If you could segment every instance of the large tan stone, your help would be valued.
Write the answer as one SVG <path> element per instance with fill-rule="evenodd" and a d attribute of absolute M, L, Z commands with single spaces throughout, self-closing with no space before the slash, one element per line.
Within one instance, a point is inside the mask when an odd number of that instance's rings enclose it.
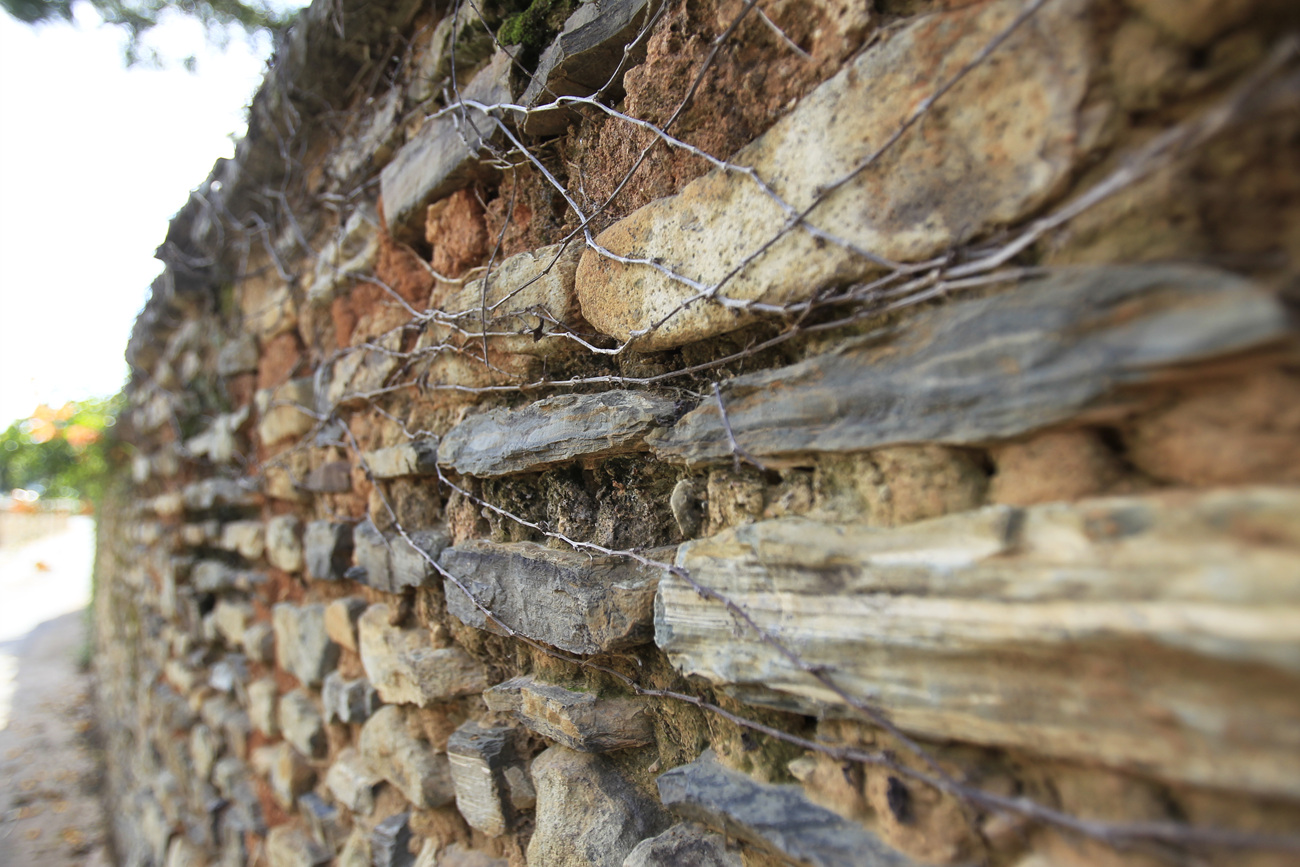
<path fill-rule="evenodd" d="M 810 215 L 810 223 L 860 249 L 896 262 L 921 260 L 1027 215 L 1057 192 L 1076 162 L 1077 111 L 1090 75 L 1089 28 L 1081 16 L 1087 0 L 1048 3 L 1030 24 L 1019 29 L 868 168 L 830 194 Z M 887 141 L 937 87 L 960 71 L 1024 6 L 1015 0 L 995 0 L 923 17 L 870 50 L 818 88 L 769 131 L 733 157 L 732 163 L 754 169 L 796 212 L 811 206 L 820 190 L 844 178 Z M 716 169 L 686 186 L 678 195 L 654 201 L 601 233 L 596 242 L 621 257 L 648 258 L 704 286 L 713 286 L 739 268 L 721 291 L 729 299 L 777 304 L 807 299 L 823 286 L 855 280 L 876 267 L 860 255 L 798 229 L 762 249 L 786 224 L 789 215 L 749 177 Z M 698 291 L 646 264 L 621 264 L 588 248 L 579 265 L 576 286 L 584 317 L 598 329 L 625 341 L 666 320 L 638 342 L 646 351 L 669 348 L 742 327 L 753 314 L 704 299 L 681 309 Z"/>

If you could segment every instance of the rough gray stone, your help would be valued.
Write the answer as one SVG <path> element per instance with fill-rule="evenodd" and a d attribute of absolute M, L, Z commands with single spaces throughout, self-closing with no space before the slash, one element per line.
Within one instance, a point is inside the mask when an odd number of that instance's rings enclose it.
<path fill-rule="evenodd" d="M 195 591 L 203 593 L 220 593 L 234 591 L 249 591 L 266 582 L 266 575 L 254 570 L 237 569 L 217 560 L 205 560 L 197 563 L 191 573 L 191 583 Z"/>
<path fill-rule="evenodd" d="M 662 803 L 681 816 L 702 823 L 792 861 L 812 867 L 856 867 L 865 863 L 885 867 L 917 867 L 918 862 L 890 847 L 859 824 L 812 803 L 797 785 L 767 785 L 719 765 L 711 750 L 692 763 L 667 771 L 657 779 Z"/>
<path fill-rule="evenodd" d="M 321 695 L 326 724 L 335 721 L 348 724 L 364 722 L 380 705 L 379 698 L 375 690 L 364 677 L 346 681 L 337 670 L 327 675 L 323 683 Z"/>
<path fill-rule="evenodd" d="M 307 525 L 304 535 L 305 562 L 309 576 L 317 580 L 339 580 L 349 567 L 353 551 L 353 524 L 321 520 L 311 522 Z"/>
<path fill-rule="evenodd" d="M 459 696 L 479 693 L 488 686 L 485 667 L 458 646 L 434 648 L 428 630 L 398 628 L 389 625 L 390 608 L 378 603 L 368 608 L 359 621 L 360 655 L 369 680 L 386 704 L 412 703 L 422 707 Z"/>
<path fill-rule="evenodd" d="M 951 304 L 914 317 L 887 333 L 864 336 L 832 352 L 785 368 L 733 378 L 721 389 L 729 423 L 738 444 L 754 456 L 775 457 L 811 452 L 857 451 L 903 443 L 930 442 L 961 445 L 1012 437 L 1111 406 L 1122 399 L 1120 389 L 1157 381 L 1169 366 L 1247 350 L 1284 337 L 1290 327 L 1285 309 L 1273 298 L 1239 277 L 1206 268 L 1176 265 L 1138 265 L 1068 270 L 1000 295 Z M 732 449 L 715 400 L 706 401 L 670 429 L 652 433 L 647 439 L 658 456 L 692 464 L 731 458 Z"/>
<path fill-rule="evenodd" d="M 1300 796 L 1300 767 L 1294 702 L 1279 702 L 1300 672 L 1300 647 L 1293 638 L 1300 597 L 1300 545 L 1292 534 L 1300 497 L 1293 489 L 1246 488 L 1098 499 L 1015 508 L 1000 505 L 886 529 L 785 517 L 743 526 L 682 546 L 678 562 L 695 580 L 738 604 L 763 630 L 797 652 L 804 664 L 833 670 L 834 681 L 851 695 L 870 695 L 900 728 L 930 739 L 976 742 L 1117 767 L 1180 782 L 1287 797 Z M 844 703 L 840 697 L 736 622 L 722 604 L 704 599 L 677 576 L 666 576 L 656 604 L 656 640 L 677 669 L 727 688 L 745 700 L 813 714 Z M 1251 543 L 1260 537 L 1278 540 L 1265 550 Z"/>
<path fill-rule="evenodd" d="M 326 864 L 331 860 L 333 854 L 302 829 L 286 825 L 280 825 L 270 830 L 266 839 L 266 851 L 270 867 L 315 867 Z"/>
<path fill-rule="evenodd" d="M 241 689 L 249 682 L 250 674 L 247 659 L 243 654 L 226 654 L 211 667 L 208 685 L 214 689 L 224 693 L 231 693 Z"/>
<path fill-rule="evenodd" d="M 185 509 L 192 512 L 209 510 L 216 507 L 250 507 L 258 505 L 260 498 L 255 491 L 232 479 L 220 478 L 209 478 L 191 484 L 185 487 L 182 494 Z"/>
<path fill-rule="evenodd" d="M 520 676 L 493 687 L 483 694 L 484 701 L 492 711 L 509 713 L 534 732 L 571 749 L 590 752 L 603 752 L 654 743 L 653 725 L 644 701 L 636 697 L 598 699 L 593 693 L 572 690 L 539 681 L 534 676 Z"/>
<path fill-rule="evenodd" d="M 439 529 L 408 531 L 409 541 L 400 535 L 384 536 L 368 519 L 357 526 L 354 532 L 355 556 L 358 565 L 365 572 L 356 579 L 375 589 L 391 593 L 400 593 L 408 588 L 424 586 L 430 579 L 433 572 L 432 563 L 450 542 L 449 534 Z"/>
<path fill-rule="evenodd" d="M 330 804 L 314 792 L 307 792 L 298 799 L 299 812 L 307 821 L 312 837 L 331 853 L 337 851 L 345 841 L 347 826 L 339 808 Z"/>
<path fill-rule="evenodd" d="M 387 818 L 377 824 L 371 834 L 371 848 L 374 867 L 409 867 L 415 862 L 415 856 L 410 850 L 410 843 L 412 836 L 409 824 L 410 813 L 400 813 Z"/>
<path fill-rule="evenodd" d="M 292 573 L 300 571 L 303 567 L 303 544 L 301 539 L 302 527 L 301 522 L 295 515 L 280 515 L 267 520 L 265 529 L 266 559 L 275 568 Z"/>
<path fill-rule="evenodd" d="M 190 753 L 193 759 L 193 767 L 201 779 L 209 779 L 215 764 L 221 753 L 223 745 L 219 735 L 206 725 L 200 724 L 191 729 L 190 740 Z"/>
<path fill-rule="evenodd" d="M 641 840 L 659 833 L 669 824 L 660 806 L 637 789 L 606 759 L 596 754 L 573 751 L 554 745 L 533 759 L 532 771 L 537 793 L 534 834 L 527 849 L 528 863 L 560 867 L 621 867 L 625 858 Z"/>
<path fill-rule="evenodd" d="M 417 808 L 438 807 L 451 802 L 456 797 L 446 754 L 435 752 L 427 741 L 413 733 L 401 708 L 394 706 L 386 706 L 378 710 L 363 726 L 359 741 L 359 752 L 375 773 L 395 786 Z"/>
<path fill-rule="evenodd" d="M 715 298 L 694 299 L 701 291 L 647 264 L 624 264 L 588 248 L 579 267 L 576 285 L 585 318 L 598 330 L 624 340 L 654 327 L 637 342 L 646 352 L 667 349 L 741 327 L 759 315 L 740 306 L 753 300 L 776 305 L 806 300 L 827 285 L 846 285 L 880 267 L 858 251 L 900 262 L 925 260 L 1000 226 L 1014 224 L 1056 195 L 1079 158 L 1080 106 L 1087 91 L 1093 59 L 1089 30 L 1080 20 L 1089 0 L 1059 0 L 1039 10 L 1032 27 L 1021 27 L 997 50 L 996 61 L 979 64 L 946 95 L 939 106 L 868 165 L 863 162 L 895 133 L 921 102 L 974 58 L 1024 7 L 1018 0 L 1000 0 L 927 14 L 869 47 L 809 95 L 758 139 L 729 158 L 733 164 L 751 168 L 783 198 L 784 208 L 746 174 L 717 169 L 688 184 L 678 194 L 652 202 L 602 232 L 595 241 L 619 257 L 647 260 L 707 288 L 735 271 L 719 294 L 738 303 L 730 308 Z M 814 207 L 803 225 L 781 235 L 791 213 Z M 844 243 L 836 243 L 805 229 L 810 224 Z"/>
<path fill-rule="evenodd" d="M 379 251 L 378 217 L 373 207 L 364 204 L 351 214 L 338 233 L 325 244 L 317 258 L 312 279 L 306 294 L 308 302 L 314 305 L 328 305 L 341 289 L 351 286 L 357 276 L 371 273 Z"/>
<path fill-rule="evenodd" d="M 460 726 L 448 740 L 447 751 L 452 779 L 455 787 L 457 808 L 470 826 L 491 837 L 500 836 L 510 829 L 512 810 L 508 801 L 509 793 L 504 774 L 505 768 L 514 761 L 511 729 L 484 726 L 471 719 Z"/>
<path fill-rule="evenodd" d="M 315 759 L 324 758 L 327 745 L 322 716 L 309 694 L 305 690 L 299 689 L 283 695 L 279 701 L 279 723 L 285 739 L 289 743 L 305 757 Z"/>
<path fill-rule="evenodd" d="M 367 452 L 363 456 L 364 464 L 375 478 L 386 479 L 407 476 L 435 474 L 436 467 L 437 439 L 420 438 L 392 446 Z"/>
<path fill-rule="evenodd" d="M 557 395 L 517 409 L 496 409 L 470 416 L 444 437 L 438 450 L 438 463 L 467 475 L 490 477 L 535 470 L 580 459 L 591 459 L 644 450 L 646 434 L 676 417 L 676 401 L 640 392 L 614 390 L 590 395 Z"/>
<path fill-rule="evenodd" d="M 259 358 L 256 340 L 252 333 L 242 332 L 222 346 L 218 354 L 216 366 L 217 373 L 222 376 L 231 376 L 243 373 L 256 372 Z"/>
<path fill-rule="evenodd" d="M 319 686 L 325 676 L 337 663 L 339 648 L 326 634 L 324 623 L 325 604 L 297 606 L 290 603 L 279 603 L 272 608 L 277 665 L 309 686 Z"/>
<path fill-rule="evenodd" d="M 260 663 L 269 663 L 274 661 L 274 630 L 272 624 L 264 622 L 250 624 L 245 630 L 240 644 L 250 660 Z"/>
<path fill-rule="evenodd" d="M 439 564 L 462 583 L 476 601 L 490 610 L 507 626 L 529 637 L 577 654 L 592 654 L 634 646 L 651 639 L 655 588 L 659 579 L 659 571 L 619 558 L 590 556 L 583 552 L 553 550 L 533 543 L 500 544 L 483 541 L 471 541 L 444 551 Z M 444 581 L 448 611 L 468 625 L 491 631 L 499 631 L 450 579 Z"/>
<path fill-rule="evenodd" d="M 607 2 L 582 4 L 566 21 L 562 31 L 542 53 L 535 74 L 520 101 L 529 108 L 551 102 L 558 96 L 589 96 L 607 85 L 612 85 L 605 93 L 615 99 L 622 93 L 620 70 L 636 64 L 645 53 L 644 38 L 625 62 L 625 48 L 632 46 L 648 17 L 658 4 L 649 0 L 607 0 Z M 532 135 L 558 135 L 579 118 L 572 110 L 554 109 L 545 111 L 532 111 L 522 121 L 523 130 Z"/>
<path fill-rule="evenodd" d="M 340 752 L 326 774 L 325 783 L 333 797 L 351 812 L 367 817 L 373 812 L 375 787 L 384 780 L 354 748 L 348 747 Z"/>
<path fill-rule="evenodd" d="M 694 823 L 679 823 L 656 837 L 645 840 L 636 846 L 623 862 L 623 867 L 744 867 L 738 853 L 727 851 L 727 840 L 723 835 L 712 832 Z"/>
<path fill-rule="evenodd" d="M 422 238 L 423 221 L 427 205 L 492 172 L 479 162 L 478 153 L 482 145 L 496 135 L 496 121 L 475 108 L 429 120 L 382 170 L 380 186 L 386 220 L 395 239 L 407 242 Z M 504 51 L 498 51 L 491 61 L 462 88 L 462 98 L 488 105 L 511 102 L 514 98 L 509 85 L 511 59 Z"/>

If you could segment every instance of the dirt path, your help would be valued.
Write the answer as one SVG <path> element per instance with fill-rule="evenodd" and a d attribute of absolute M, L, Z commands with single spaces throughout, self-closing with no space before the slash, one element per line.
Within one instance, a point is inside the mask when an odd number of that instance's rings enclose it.
<path fill-rule="evenodd" d="M 98 792 L 101 777 L 98 754 L 92 742 L 91 679 L 76 665 L 84 647 L 93 532 L 89 519 L 76 519 L 67 531 L 12 549 L 0 549 L 0 865 L 55 867 L 110 864 L 102 807 Z"/>

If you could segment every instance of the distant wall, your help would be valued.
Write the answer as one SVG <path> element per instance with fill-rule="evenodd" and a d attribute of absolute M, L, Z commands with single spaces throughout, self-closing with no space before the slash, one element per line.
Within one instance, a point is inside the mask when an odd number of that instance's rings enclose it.
<path fill-rule="evenodd" d="M 1300 16 L 1294 2 L 1134 0 L 567 2 L 379 5 L 316 2 L 283 44 L 252 107 L 248 136 L 179 211 L 158 254 L 165 265 L 127 349 L 133 372 L 124 429 L 140 455 L 101 517 L 96 657 L 117 844 L 125 865 L 858 865 L 1284 865 L 1300 843 L 1300 359 L 1293 312 L 1300 280 Z"/>

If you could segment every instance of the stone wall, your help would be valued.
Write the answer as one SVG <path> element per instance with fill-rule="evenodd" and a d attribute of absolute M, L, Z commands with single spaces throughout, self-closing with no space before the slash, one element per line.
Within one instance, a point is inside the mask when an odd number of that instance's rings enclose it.
<path fill-rule="evenodd" d="M 1300 14 L 1291 0 L 762 0 L 608 0 L 415 4 L 317 0 L 279 49 L 234 160 L 221 162 L 175 218 L 158 256 L 166 265 L 131 339 L 128 435 L 139 453 L 101 519 L 97 659 L 117 845 L 123 865 L 610 865 L 1285 865 L 1300 853 L 1300 350 L 1293 313 L 1300 285 Z"/>

